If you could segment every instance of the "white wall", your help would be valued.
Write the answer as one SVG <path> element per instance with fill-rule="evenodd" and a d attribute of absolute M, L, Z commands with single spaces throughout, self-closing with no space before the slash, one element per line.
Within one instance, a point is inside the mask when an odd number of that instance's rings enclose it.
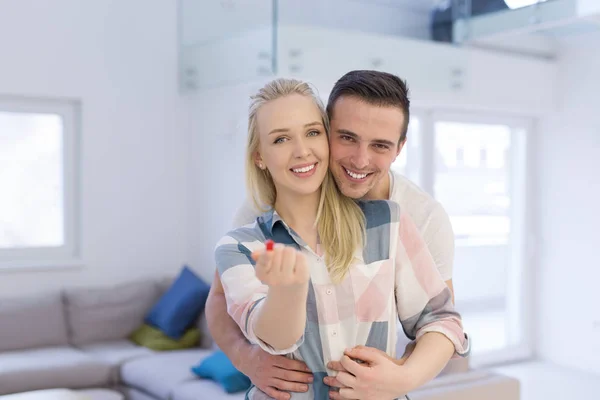
<path fill-rule="evenodd" d="M 540 128 L 538 165 L 539 209 L 538 216 L 541 241 L 538 251 L 540 255 L 538 311 L 538 354 L 544 359 L 560 364 L 600 374 L 600 312 L 598 296 L 598 283 L 600 279 L 600 264 L 598 253 L 600 242 L 600 214 L 597 209 L 600 202 L 600 102 L 597 97 L 600 92 L 600 80 L 597 75 L 600 70 L 600 33 L 584 36 L 575 36 L 565 43 L 561 58 L 561 79 L 558 83 L 562 91 L 561 111 L 543 121 Z"/>
<path fill-rule="evenodd" d="M 191 245 L 190 262 L 201 270 L 202 275 L 212 278 L 215 270 L 214 259 L 214 249 L 218 240 L 232 228 L 232 220 L 237 209 L 242 203 L 246 195 L 244 175 L 244 154 L 247 132 L 247 113 L 250 95 L 256 92 L 265 82 L 253 82 L 245 84 L 225 87 L 200 92 L 188 98 L 192 110 L 191 119 L 191 133 L 190 150 L 193 155 L 191 160 L 192 182 L 190 189 L 191 206 L 190 211 L 190 231 Z"/>
<path fill-rule="evenodd" d="M 175 1 L 116 0 L 107 1 L 55 0 L 51 2 L 32 0 L 0 0 L 0 93 L 49 98 L 71 98 L 80 100 L 83 108 L 82 123 L 82 252 L 85 266 L 72 270 L 0 273 L 0 296 L 88 283 L 105 284 L 140 276 L 174 274 L 186 259 L 188 247 L 187 225 L 188 155 L 185 100 L 178 95 L 177 76 L 177 26 Z"/>

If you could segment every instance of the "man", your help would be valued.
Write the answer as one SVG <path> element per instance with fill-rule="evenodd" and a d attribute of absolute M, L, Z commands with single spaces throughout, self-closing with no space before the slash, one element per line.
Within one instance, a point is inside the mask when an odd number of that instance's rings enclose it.
<path fill-rule="evenodd" d="M 443 279 L 453 294 L 452 277 L 452 266 L 454 255 L 454 236 L 448 215 L 439 203 L 403 176 L 389 170 L 405 144 L 409 120 L 409 99 L 406 84 L 399 78 L 391 74 L 375 71 L 351 71 L 338 80 L 331 92 L 327 107 L 330 120 L 330 168 L 340 189 L 345 195 L 357 199 L 382 199 L 396 201 L 403 211 L 410 215 L 423 237 Z M 217 272 L 207 302 L 206 312 L 212 336 L 238 369 L 249 377 L 255 385 L 270 396 L 278 400 L 286 400 L 290 398 L 289 392 L 304 392 L 308 390 L 306 383 L 312 382 L 312 375 L 304 363 L 281 356 L 273 356 L 248 343 L 238 327 L 228 314 L 224 292 Z M 238 212 L 234 221 L 235 227 L 253 222 L 259 214 L 248 202 Z M 336 378 L 326 378 L 325 383 L 334 387 L 344 387 Z M 329 366 L 336 370 L 345 370 L 339 362 Z M 331 391 L 333 398 L 343 398 L 338 391 Z M 401 363 L 412 347 L 408 346 Z M 370 354 L 371 359 L 385 355 Z"/>

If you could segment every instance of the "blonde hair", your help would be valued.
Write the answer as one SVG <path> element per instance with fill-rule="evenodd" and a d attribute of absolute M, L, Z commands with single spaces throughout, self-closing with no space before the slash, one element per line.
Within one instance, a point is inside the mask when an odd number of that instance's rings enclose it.
<path fill-rule="evenodd" d="M 322 184 L 316 222 L 318 233 L 322 241 L 321 245 L 326 255 L 326 264 L 332 281 L 339 282 L 344 278 L 354 258 L 355 251 L 363 246 L 365 234 L 365 218 L 363 212 L 354 200 L 343 195 L 337 186 L 330 171 L 328 171 Z M 329 133 L 329 120 L 323 104 L 308 83 L 293 79 L 284 79 L 280 78 L 269 82 L 252 97 L 249 111 L 248 138 L 246 156 L 246 177 L 247 187 L 256 207 L 263 211 L 267 211 L 264 206 L 273 207 L 277 196 L 275 185 L 268 171 L 258 168 L 255 162 L 255 154 L 259 148 L 259 134 L 257 124 L 257 112 L 264 104 L 282 97 L 294 94 L 310 97 L 319 108 L 325 129 Z"/>

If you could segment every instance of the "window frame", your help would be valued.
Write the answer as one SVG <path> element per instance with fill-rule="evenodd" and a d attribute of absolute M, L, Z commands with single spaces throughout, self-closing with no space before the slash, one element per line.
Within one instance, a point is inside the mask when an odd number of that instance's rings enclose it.
<path fill-rule="evenodd" d="M 0 249 L 0 271 L 13 270 L 68 268 L 82 265 L 80 246 L 81 242 L 80 161 L 79 155 L 80 151 L 81 111 L 80 101 L 68 99 L 54 99 L 32 98 L 17 96 L 0 96 L 0 112 L 32 114 L 52 114 L 61 117 L 63 125 L 62 145 L 63 203 L 64 244 L 59 247 L 37 247 Z"/>
<path fill-rule="evenodd" d="M 511 200 L 510 216 L 511 220 L 511 231 L 509 241 L 511 263 L 507 267 L 507 295 L 505 301 L 508 346 L 500 350 L 488 352 L 470 357 L 470 364 L 475 367 L 483 367 L 533 358 L 534 353 L 535 315 L 533 307 L 535 288 L 534 282 L 536 260 L 534 247 L 536 239 L 533 202 L 535 193 L 532 185 L 535 163 L 533 148 L 537 136 L 536 125 L 534 118 L 508 116 L 474 110 L 449 110 L 422 107 L 411 111 L 411 117 L 419 120 L 420 125 L 418 154 L 412 154 L 420 159 L 417 184 L 435 199 L 435 122 L 452 122 L 472 124 L 499 124 L 507 126 L 511 129 L 511 147 L 509 163 L 511 182 L 510 192 Z M 520 136 L 514 131 L 519 128 L 524 128 L 527 132 Z M 455 246 L 461 246 L 466 244 L 457 242 Z M 511 345 L 516 339 L 518 344 Z M 513 143 L 517 144 L 513 150 Z M 518 335 L 512 334 L 519 331 Z"/>

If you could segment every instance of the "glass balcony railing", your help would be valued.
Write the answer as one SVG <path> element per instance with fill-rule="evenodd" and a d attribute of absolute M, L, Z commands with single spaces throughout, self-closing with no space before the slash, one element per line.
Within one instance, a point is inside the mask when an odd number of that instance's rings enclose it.
<path fill-rule="evenodd" d="M 385 37 L 401 37 L 424 41 L 432 40 L 432 1 L 412 0 L 298 0 L 224 0 L 208 2 L 204 0 L 179 0 L 181 80 L 183 88 L 189 90 L 250 81 L 300 68 L 297 61 L 305 52 L 321 45 L 336 46 L 341 39 L 352 41 L 360 40 L 356 35 L 363 33 Z M 381 61 L 374 55 L 367 61 L 354 64 L 377 69 Z M 297 39 L 300 32 L 310 43 L 300 46 Z M 332 31 L 348 33 L 333 37 L 327 33 Z M 322 58 L 327 63 L 327 57 L 335 55 L 325 51 Z M 362 44 L 356 43 L 359 49 Z"/>
<path fill-rule="evenodd" d="M 554 29 L 565 21 L 572 21 L 582 10 L 581 3 L 590 4 L 596 0 L 377 0 L 179 0 L 179 28 L 181 85 L 184 90 L 193 90 L 228 84 L 243 83 L 283 74 L 309 73 L 317 68 L 327 69 L 342 57 L 348 69 L 355 68 L 386 69 L 385 59 L 394 52 L 386 43 L 395 38 L 453 46 L 463 46 L 499 36 L 533 33 L 539 27 Z M 308 53 L 312 64 L 302 61 Z M 407 50 L 415 50 L 409 44 Z"/>

